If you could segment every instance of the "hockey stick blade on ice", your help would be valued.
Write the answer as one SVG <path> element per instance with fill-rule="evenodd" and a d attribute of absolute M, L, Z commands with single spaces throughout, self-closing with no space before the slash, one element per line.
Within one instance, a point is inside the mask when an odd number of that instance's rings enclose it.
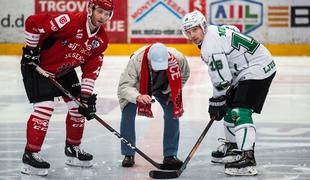
<path fill-rule="evenodd" d="M 153 170 L 149 172 L 149 176 L 152 178 L 159 179 L 170 179 L 179 177 L 182 173 L 198 148 L 209 129 L 213 123 L 214 122 L 214 118 L 211 118 L 211 119 L 204 130 L 200 136 L 192 149 L 181 167 L 181 168 L 175 171 L 163 171 Z"/>
<path fill-rule="evenodd" d="M 129 147 L 140 155 L 146 160 L 154 166 L 159 169 L 166 170 L 176 170 L 181 168 L 181 165 L 180 165 L 161 164 L 156 162 L 155 161 L 145 154 L 135 146 L 133 145 L 127 140 L 123 137 L 122 138 L 121 134 L 114 129 L 108 124 L 103 120 L 95 114 L 94 118 L 101 124 L 105 127 L 111 132 L 118 137 L 121 141 L 123 143 Z M 77 99 L 72 95 L 71 96 L 70 92 L 63 88 L 61 84 L 58 83 L 58 81 L 44 70 L 38 66 L 36 64 L 36 71 L 43 76 L 49 79 L 52 84 L 57 87 L 60 91 L 66 95 L 71 99 L 77 104 L 82 107 L 85 107 L 85 105 L 83 104 Z"/>

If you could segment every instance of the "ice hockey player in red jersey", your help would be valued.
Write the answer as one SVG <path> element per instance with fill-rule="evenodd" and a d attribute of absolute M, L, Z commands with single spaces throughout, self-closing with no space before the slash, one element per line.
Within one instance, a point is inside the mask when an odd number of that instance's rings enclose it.
<path fill-rule="evenodd" d="M 52 115 L 54 108 L 54 97 L 62 96 L 68 108 L 66 120 L 66 137 L 65 146 L 66 164 L 74 166 L 91 167 L 93 156 L 85 152 L 79 147 L 82 138 L 85 120 L 85 116 L 88 120 L 93 118 L 96 111 L 96 94 L 93 94 L 93 89 L 101 68 L 102 64 L 103 53 L 106 49 L 108 44 L 108 38 L 102 25 L 112 18 L 113 12 L 113 0 L 90 0 L 87 8 L 87 12 L 60 14 L 41 14 L 29 16 L 25 23 L 25 36 L 27 46 L 23 48 L 23 54 L 21 62 L 21 69 L 25 88 L 28 99 L 33 105 L 34 109 L 28 120 L 27 127 L 27 142 L 22 159 L 23 165 L 21 172 L 26 174 L 39 175 L 47 175 L 50 164 L 44 160 L 39 154 L 48 128 L 49 121 Z M 35 69 L 35 64 L 38 65 L 48 73 L 54 76 L 58 82 L 74 96 L 87 106 L 84 108 L 80 107 L 68 97 L 62 93 L 50 83 L 48 79 L 40 75 Z M 82 72 L 81 85 L 74 68 L 80 66 Z"/>

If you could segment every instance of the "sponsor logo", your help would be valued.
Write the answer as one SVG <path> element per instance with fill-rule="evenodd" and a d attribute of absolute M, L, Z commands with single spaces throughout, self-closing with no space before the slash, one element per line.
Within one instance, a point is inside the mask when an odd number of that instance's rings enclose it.
<path fill-rule="evenodd" d="M 68 12 L 82 12 L 86 10 L 87 6 L 87 1 L 83 0 L 35 0 L 35 10 L 36 14 L 40 13 L 49 12 L 59 12 L 63 13 Z"/>
<path fill-rule="evenodd" d="M 55 25 L 51 19 L 50 23 L 52 32 L 53 31 L 57 31 L 58 29 Z"/>
<path fill-rule="evenodd" d="M 240 31 L 246 34 L 251 32 L 259 27 L 263 25 L 263 4 L 252 0 L 221 0 L 210 3 L 210 24 L 219 25 L 227 24 L 229 25 L 233 25 L 240 29 Z"/>
<path fill-rule="evenodd" d="M 64 40 L 60 43 L 64 46 L 66 46 L 68 44 L 68 40 Z"/>
<path fill-rule="evenodd" d="M 310 25 L 310 6 L 268 6 L 268 25 L 269 27 L 278 28 L 299 27 L 309 27 Z"/>
<path fill-rule="evenodd" d="M 170 12 L 175 15 L 178 19 L 182 19 L 182 18 L 186 13 L 186 11 L 181 7 L 173 0 L 148 0 L 147 2 L 137 9 L 134 13 L 130 15 L 135 21 L 135 23 L 139 22 L 140 21 L 146 16 L 159 6 L 163 6 L 165 8 Z"/>
<path fill-rule="evenodd" d="M 77 39 L 82 39 L 83 35 L 83 30 L 82 29 L 78 29 L 77 32 L 76 36 L 74 37 Z"/>
<path fill-rule="evenodd" d="M 191 12 L 195 10 L 197 10 L 201 12 L 202 14 L 206 15 L 206 0 L 190 0 L 189 12 Z"/>
<path fill-rule="evenodd" d="M 75 43 L 69 43 L 68 48 L 69 46 L 69 50 L 70 48 L 73 52 L 77 47 L 81 46 L 79 44 Z"/>
<path fill-rule="evenodd" d="M 57 17 L 54 19 L 59 28 L 60 29 L 65 26 L 69 21 L 70 23 L 70 17 L 66 14 L 62 14 L 64 15 L 61 15 Z"/>

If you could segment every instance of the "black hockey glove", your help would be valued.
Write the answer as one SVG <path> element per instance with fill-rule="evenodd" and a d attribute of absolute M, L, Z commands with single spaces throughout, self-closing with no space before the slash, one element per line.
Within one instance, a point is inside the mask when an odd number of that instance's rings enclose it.
<path fill-rule="evenodd" d="M 227 110 L 226 97 L 226 96 L 222 95 L 224 96 L 216 97 L 218 98 L 213 98 L 213 97 L 209 99 L 209 108 L 208 113 L 209 111 L 210 118 L 214 118 L 215 120 L 220 121 L 225 115 Z"/>
<path fill-rule="evenodd" d="M 39 47 L 33 48 L 27 47 L 23 47 L 23 52 L 21 62 L 22 65 L 26 65 L 33 68 L 33 69 L 35 68 L 35 64 L 37 64 L 37 66 L 40 62 L 40 49 Z"/>
<path fill-rule="evenodd" d="M 96 112 L 96 99 L 97 94 L 88 95 L 82 94 L 81 95 L 80 102 L 85 105 L 85 107 L 81 107 L 81 105 L 78 109 L 78 112 L 84 116 L 88 120 L 89 120 L 93 119 Z"/>

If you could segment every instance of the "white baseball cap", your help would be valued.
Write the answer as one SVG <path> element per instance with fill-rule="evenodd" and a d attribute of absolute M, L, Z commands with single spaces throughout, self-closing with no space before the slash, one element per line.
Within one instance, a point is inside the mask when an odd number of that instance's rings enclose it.
<path fill-rule="evenodd" d="M 151 65 L 153 70 L 157 71 L 162 70 L 166 70 L 168 67 L 168 52 L 167 48 L 164 44 L 160 43 L 154 43 L 150 48 L 148 53 L 148 57 L 151 61 Z"/>

